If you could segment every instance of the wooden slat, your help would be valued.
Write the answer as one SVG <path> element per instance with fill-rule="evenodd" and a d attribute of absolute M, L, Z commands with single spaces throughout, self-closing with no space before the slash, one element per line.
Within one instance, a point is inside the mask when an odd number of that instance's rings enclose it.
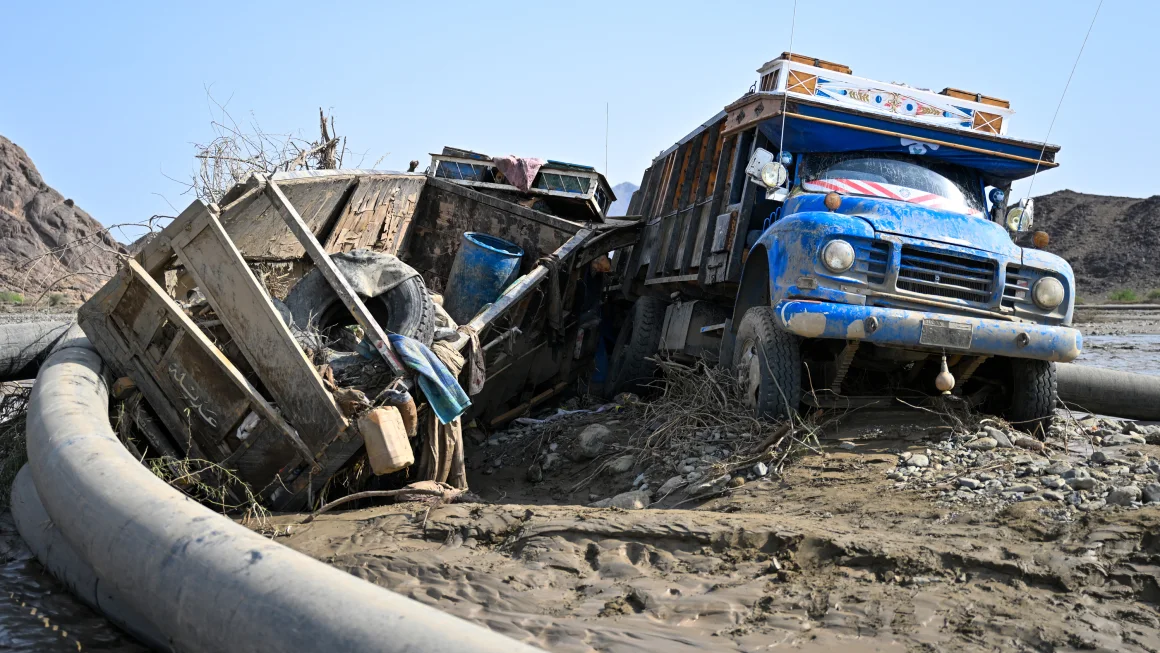
<path fill-rule="evenodd" d="M 347 252 L 358 248 L 373 248 L 393 254 L 397 253 L 418 204 L 419 198 L 426 181 L 426 177 L 417 175 L 384 175 L 362 177 L 357 180 L 357 185 L 339 216 L 325 244 L 325 251 L 329 253 Z"/>
<path fill-rule="evenodd" d="M 304 249 L 282 221 L 277 218 L 276 210 L 263 194 L 262 198 L 241 210 L 221 212 L 221 222 L 236 247 L 248 260 L 288 260 L 303 257 Z M 281 182 L 285 194 L 297 209 L 311 232 L 321 238 L 326 238 L 333 223 L 338 217 L 340 207 L 344 206 L 355 183 L 353 174 L 320 178 L 308 177 Z"/>
<path fill-rule="evenodd" d="M 243 354 L 274 399 L 303 442 L 307 452 L 320 450 L 347 427 L 347 423 L 315 369 L 295 340 L 257 279 L 215 215 L 202 205 L 203 214 L 171 242 L 180 261 L 190 273 Z"/>
<path fill-rule="evenodd" d="M 266 191 L 271 200 L 294 235 L 299 241 L 308 255 L 358 323 L 365 331 L 371 342 L 395 375 L 400 377 L 407 374 L 402 362 L 394 352 L 385 332 L 373 317 L 343 275 L 339 272 L 314 235 L 275 181 L 268 181 Z"/>

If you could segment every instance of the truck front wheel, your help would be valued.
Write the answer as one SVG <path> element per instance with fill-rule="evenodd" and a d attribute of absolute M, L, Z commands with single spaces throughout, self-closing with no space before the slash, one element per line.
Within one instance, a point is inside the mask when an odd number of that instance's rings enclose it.
<path fill-rule="evenodd" d="M 733 354 L 732 367 L 747 402 L 757 418 L 786 419 L 795 415 L 802 396 L 801 381 L 801 342 L 798 336 L 778 330 L 772 307 L 753 307 L 746 312 L 738 328 Z"/>
<path fill-rule="evenodd" d="M 1058 397 L 1057 390 L 1056 363 L 1038 360 L 1011 358 L 1012 398 L 1005 416 L 1014 426 L 1043 438 L 1053 416 Z"/>
<path fill-rule="evenodd" d="M 640 393 L 648 389 L 647 385 L 655 378 L 657 366 L 651 359 L 659 351 L 667 304 L 661 299 L 650 296 L 644 296 L 637 299 L 619 332 L 613 350 L 608 378 L 609 382 L 607 396 L 612 397 L 621 392 L 627 391 Z"/>

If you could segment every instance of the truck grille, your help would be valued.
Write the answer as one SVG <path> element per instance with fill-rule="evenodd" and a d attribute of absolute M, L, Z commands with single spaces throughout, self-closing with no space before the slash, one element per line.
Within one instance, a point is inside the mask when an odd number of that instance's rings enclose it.
<path fill-rule="evenodd" d="M 878 240 L 872 240 L 868 241 L 854 240 L 853 244 L 855 248 L 856 256 L 855 272 L 865 274 L 867 283 L 873 285 L 884 285 L 889 262 L 890 254 L 890 243 Z"/>
<path fill-rule="evenodd" d="M 1003 306 L 1014 308 L 1016 304 L 1028 303 L 1031 301 L 1030 288 L 1033 280 L 1032 275 L 1025 272 L 1020 266 L 1013 264 L 1008 264 L 1002 302 Z"/>
<path fill-rule="evenodd" d="M 945 252 L 907 245 L 903 245 L 896 287 L 901 290 L 935 296 L 988 304 L 991 298 L 996 269 L 995 261 L 979 260 Z"/>

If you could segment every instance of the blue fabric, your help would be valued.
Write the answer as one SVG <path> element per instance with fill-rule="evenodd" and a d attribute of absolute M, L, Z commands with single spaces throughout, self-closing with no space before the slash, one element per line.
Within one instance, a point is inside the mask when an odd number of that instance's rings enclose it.
<path fill-rule="evenodd" d="M 450 423 L 464 413 L 471 403 L 469 398 L 456 379 L 442 362 L 428 347 L 413 339 L 397 334 L 388 334 L 389 342 L 405 364 L 419 373 L 419 385 L 440 422 L 444 424 Z"/>

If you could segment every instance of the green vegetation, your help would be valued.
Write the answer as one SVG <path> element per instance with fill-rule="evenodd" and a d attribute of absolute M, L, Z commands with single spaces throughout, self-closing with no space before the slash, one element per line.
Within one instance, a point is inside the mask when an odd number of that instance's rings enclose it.
<path fill-rule="evenodd" d="M 0 304 L 21 304 L 25 301 L 23 295 L 19 293 L 11 291 L 0 291 Z"/>
<path fill-rule="evenodd" d="M 1082 305 L 1086 304 L 1086 299 L 1082 297 L 1077 296 L 1075 300 L 1075 305 Z"/>
<path fill-rule="evenodd" d="M 47 299 L 49 306 L 55 307 L 63 303 L 65 299 L 65 295 L 62 293 L 51 293 L 47 295 Z"/>
<path fill-rule="evenodd" d="M 1160 289 L 1152 289 L 1147 295 L 1148 300 L 1155 302 L 1160 302 Z"/>
<path fill-rule="evenodd" d="M 1119 289 L 1109 294 L 1109 301 L 1120 303 L 1134 303 L 1140 301 L 1140 297 L 1134 290 L 1128 289 Z"/>

